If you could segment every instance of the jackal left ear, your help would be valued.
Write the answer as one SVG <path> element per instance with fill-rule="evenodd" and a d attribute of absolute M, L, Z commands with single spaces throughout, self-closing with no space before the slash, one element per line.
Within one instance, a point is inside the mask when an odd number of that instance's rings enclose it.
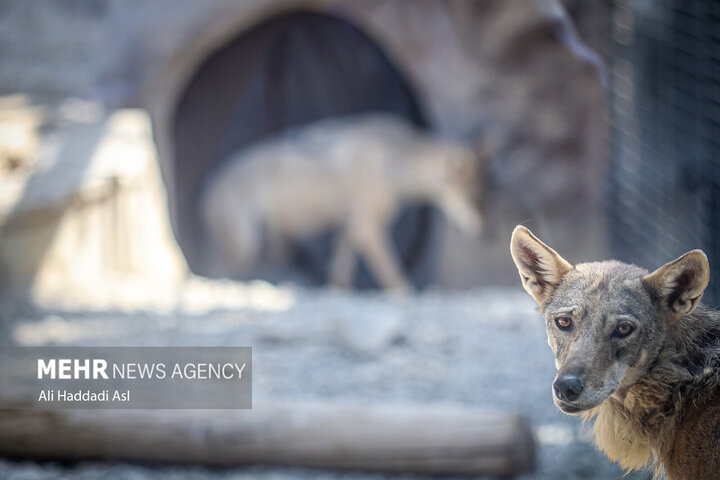
<path fill-rule="evenodd" d="M 696 308 L 709 281 L 709 264 L 706 256 L 702 250 L 693 250 L 675 260 L 664 265 L 652 273 L 644 277 L 642 281 L 648 292 L 677 318 L 690 314 Z"/>
<path fill-rule="evenodd" d="M 549 300 L 551 294 L 560 283 L 565 274 L 574 268 L 570 263 L 565 260 L 556 252 L 533 235 L 526 227 L 519 225 L 513 231 L 511 242 L 511 255 L 518 269 L 523 286 L 528 293 L 542 306 Z"/>

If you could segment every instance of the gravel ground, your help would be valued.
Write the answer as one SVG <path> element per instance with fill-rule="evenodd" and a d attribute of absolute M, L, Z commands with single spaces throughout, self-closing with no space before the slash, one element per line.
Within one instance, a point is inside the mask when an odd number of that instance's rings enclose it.
<path fill-rule="evenodd" d="M 651 478 L 647 473 L 624 476 L 621 470 L 596 453 L 588 426 L 582 426 L 579 419 L 561 414 L 552 404 L 550 387 L 554 374 L 553 359 L 545 338 L 544 325 L 531 299 L 520 289 L 491 288 L 468 292 L 427 292 L 402 299 L 373 294 L 354 294 L 320 290 L 310 291 L 289 289 L 227 310 L 198 309 L 185 304 L 171 313 L 126 312 L 42 312 L 4 307 L 1 335 L 5 344 L 50 345 L 125 345 L 132 346 L 182 345 L 253 346 L 253 393 L 255 406 L 266 400 L 327 399 L 373 404 L 425 404 L 446 403 L 513 410 L 525 414 L 534 426 L 540 446 L 537 472 L 519 478 L 526 480 L 624 479 L 633 480 Z M 150 467 L 124 464 L 84 463 L 66 466 L 0 460 L 0 479 L 101 479 L 166 480 L 182 478 L 255 480 L 314 479 L 418 479 L 427 477 L 264 467 L 248 467 L 226 470 L 165 466 Z"/>

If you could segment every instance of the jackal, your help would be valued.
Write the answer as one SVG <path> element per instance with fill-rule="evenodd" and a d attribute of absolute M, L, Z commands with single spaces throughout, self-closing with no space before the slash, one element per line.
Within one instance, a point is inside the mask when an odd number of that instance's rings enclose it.
<path fill-rule="evenodd" d="M 419 132 L 400 120 L 384 114 L 367 114 L 350 117 L 326 119 L 306 126 L 298 127 L 240 153 L 228 161 L 210 177 L 202 197 L 200 214 L 211 237 L 223 253 L 225 266 L 238 271 L 251 266 L 262 254 L 263 231 L 271 248 L 284 242 L 306 238 L 331 227 L 339 228 L 338 241 L 331 262 L 331 283 L 348 286 L 351 281 L 356 252 L 362 255 L 379 284 L 386 289 L 404 289 L 408 287 L 388 237 L 388 226 L 406 202 L 423 202 L 434 204 L 466 231 L 475 232 L 480 228 L 481 218 L 473 203 L 478 175 L 478 163 L 472 150 L 456 142 L 447 141 Z"/>
<path fill-rule="evenodd" d="M 549 344 L 554 354 L 558 373 L 553 384 L 554 403 L 563 413 L 583 415 L 584 420 L 594 420 L 594 433 L 599 448 L 612 460 L 629 470 L 654 467 L 657 479 L 665 476 L 672 480 L 720 480 L 720 313 L 699 303 L 709 280 L 709 266 L 705 253 L 693 250 L 650 273 L 639 267 L 614 261 L 583 263 L 573 266 L 521 225 L 512 234 L 511 252 L 525 289 L 538 303 L 545 318 Z"/>

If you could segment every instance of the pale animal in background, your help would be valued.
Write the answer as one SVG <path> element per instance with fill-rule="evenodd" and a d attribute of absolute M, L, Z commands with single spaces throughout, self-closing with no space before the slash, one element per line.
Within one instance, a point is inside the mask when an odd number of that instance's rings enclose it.
<path fill-rule="evenodd" d="M 518 226 L 512 234 L 511 251 L 525 289 L 538 303 L 545 319 L 549 344 L 553 351 L 558 372 L 553 385 L 554 404 L 564 413 L 581 415 L 588 421 L 594 419 L 594 432 L 598 446 L 612 460 L 629 470 L 655 467 L 656 477 L 674 480 L 716 480 L 720 478 L 720 313 L 699 303 L 709 280 L 709 263 L 703 251 L 693 250 L 650 273 L 639 267 L 614 261 L 571 264 L 538 239 L 526 227 Z"/>
<path fill-rule="evenodd" d="M 409 288 L 389 237 L 389 227 L 403 205 L 414 202 L 434 204 L 466 232 L 476 233 L 481 225 L 481 217 L 473 202 L 478 184 L 478 163 L 472 150 L 460 144 L 422 133 L 395 117 L 381 114 L 366 114 L 356 116 L 327 119 L 292 129 L 237 154 L 210 175 L 201 198 L 201 216 L 211 237 L 222 253 L 225 265 L 236 271 L 248 268 L 258 261 L 263 251 L 263 237 L 271 246 L 307 238 L 333 227 L 338 229 L 337 242 L 331 261 L 331 283 L 344 287 L 351 284 L 357 253 L 363 257 L 378 283 L 383 289 L 404 290 Z"/>

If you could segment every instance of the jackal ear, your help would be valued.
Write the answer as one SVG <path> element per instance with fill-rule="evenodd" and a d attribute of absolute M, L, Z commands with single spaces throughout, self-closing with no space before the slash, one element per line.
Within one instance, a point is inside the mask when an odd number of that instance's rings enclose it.
<path fill-rule="evenodd" d="M 511 240 L 511 255 L 517 267 L 524 288 L 541 306 L 545 304 L 566 273 L 574 268 L 570 263 L 565 260 L 556 252 L 537 238 L 524 226 L 518 225 L 513 232 Z"/>
<path fill-rule="evenodd" d="M 669 309 L 672 315 L 677 318 L 690 314 L 696 308 L 709 281 L 709 264 L 706 256 L 702 250 L 693 250 L 683 255 L 677 259 L 662 266 L 652 273 L 644 277 L 642 281 L 646 289 L 656 301 L 660 302 L 663 307 Z"/>

